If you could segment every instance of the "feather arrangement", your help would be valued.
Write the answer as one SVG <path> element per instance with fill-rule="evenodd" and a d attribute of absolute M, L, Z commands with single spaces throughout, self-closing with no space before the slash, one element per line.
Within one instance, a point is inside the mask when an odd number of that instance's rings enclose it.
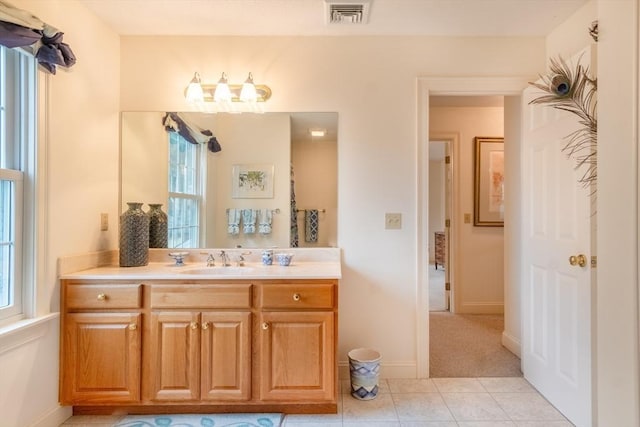
<path fill-rule="evenodd" d="M 541 77 L 541 81 L 529 84 L 547 93 L 533 100 L 529 104 L 546 104 L 554 108 L 574 114 L 579 119 L 580 128 L 567 136 L 565 145 L 561 150 L 576 162 L 576 169 L 585 169 L 579 181 L 583 186 L 588 187 L 595 183 L 597 178 L 597 101 L 596 97 L 597 85 L 597 79 L 589 77 L 589 68 L 580 64 L 580 60 L 576 61 L 575 67 L 571 67 L 561 58 L 550 60 L 550 72 L 546 75 Z M 593 189 L 595 193 L 595 185 Z"/>

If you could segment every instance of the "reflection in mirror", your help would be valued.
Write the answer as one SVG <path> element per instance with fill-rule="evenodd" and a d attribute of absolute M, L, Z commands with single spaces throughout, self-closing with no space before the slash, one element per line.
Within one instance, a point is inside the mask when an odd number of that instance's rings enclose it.
<path fill-rule="evenodd" d="M 337 246 L 337 113 L 290 113 L 234 114 L 178 113 L 180 118 L 197 131 L 210 130 L 217 139 L 222 149 L 215 153 L 207 150 L 206 137 L 203 144 L 191 144 L 179 134 L 165 128 L 165 112 L 123 112 L 121 118 L 121 187 L 120 198 L 121 212 L 126 210 L 127 202 L 135 201 L 143 203 L 146 211 L 150 203 L 160 203 L 169 217 L 169 248 L 239 247 L 252 248 L 297 246 L 304 247 L 322 247 Z M 324 132 L 325 136 L 311 135 L 311 130 Z"/>

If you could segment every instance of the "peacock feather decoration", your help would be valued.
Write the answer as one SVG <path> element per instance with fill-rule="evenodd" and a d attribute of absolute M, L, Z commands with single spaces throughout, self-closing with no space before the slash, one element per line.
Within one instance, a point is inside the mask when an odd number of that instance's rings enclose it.
<path fill-rule="evenodd" d="M 589 67 L 581 65 L 579 59 L 574 67 L 569 66 L 562 58 L 550 60 L 549 74 L 541 76 L 541 81 L 529 84 L 547 93 L 533 100 L 529 104 L 546 104 L 554 108 L 574 114 L 579 119 L 580 128 L 565 137 L 566 143 L 562 149 L 568 157 L 576 162 L 576 169 L 584 169 L 584 173 L 578 181 L 585 187 L 590 187 L 595 193 L 595 184 L 597 177 L 597 101 L 596 97 L 597 85 L 597 79 L 590 77 Z"/>

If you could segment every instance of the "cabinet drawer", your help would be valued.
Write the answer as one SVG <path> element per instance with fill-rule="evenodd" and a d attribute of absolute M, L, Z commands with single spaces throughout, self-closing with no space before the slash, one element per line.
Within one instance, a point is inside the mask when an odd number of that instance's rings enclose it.
<path fill-rule="evenodd" d="M 83 284 L 81 285 L 67 285 L 66 292 L 66 305 L 67 309 L 131 309 L 141 307 L 141 284 Z"/>
<path fill-rule="evenodd" d="M 151 308 L 201 308 L 205 309 L 222 308 L 250 308 L 251 304 L 251 284 L 208 284 L 198 285 L 194 284 L 174 285 L 151 285 Z"/>
<path fill-rule="evenodd" d="M 332 283 L 312 284 L 265 284 L 260 287 L 259 296 L 259 303 L 261 308 L 268 309 L 333 309 L 335 302 L 334 291 L 335 287 Z"/>

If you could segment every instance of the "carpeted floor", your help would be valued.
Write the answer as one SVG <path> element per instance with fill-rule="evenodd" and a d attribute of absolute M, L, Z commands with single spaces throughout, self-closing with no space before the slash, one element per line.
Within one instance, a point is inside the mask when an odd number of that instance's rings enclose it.
<path fill-rule="evenodd" d="M 282 414 L 171 414 L 169 415 L 133 415 L 127 416 L 114 427 L 232 427 L 280 427 L 282 420 Z"/>
<path fill-rule="evenodd" d="M 501 335 L 504 328 L 503 315 L 459 315 L 446 312 L 430 312 L 430 377 L 513 377 L 522 376 L 520 365 L 520 359 L 501 345 Z"/>

